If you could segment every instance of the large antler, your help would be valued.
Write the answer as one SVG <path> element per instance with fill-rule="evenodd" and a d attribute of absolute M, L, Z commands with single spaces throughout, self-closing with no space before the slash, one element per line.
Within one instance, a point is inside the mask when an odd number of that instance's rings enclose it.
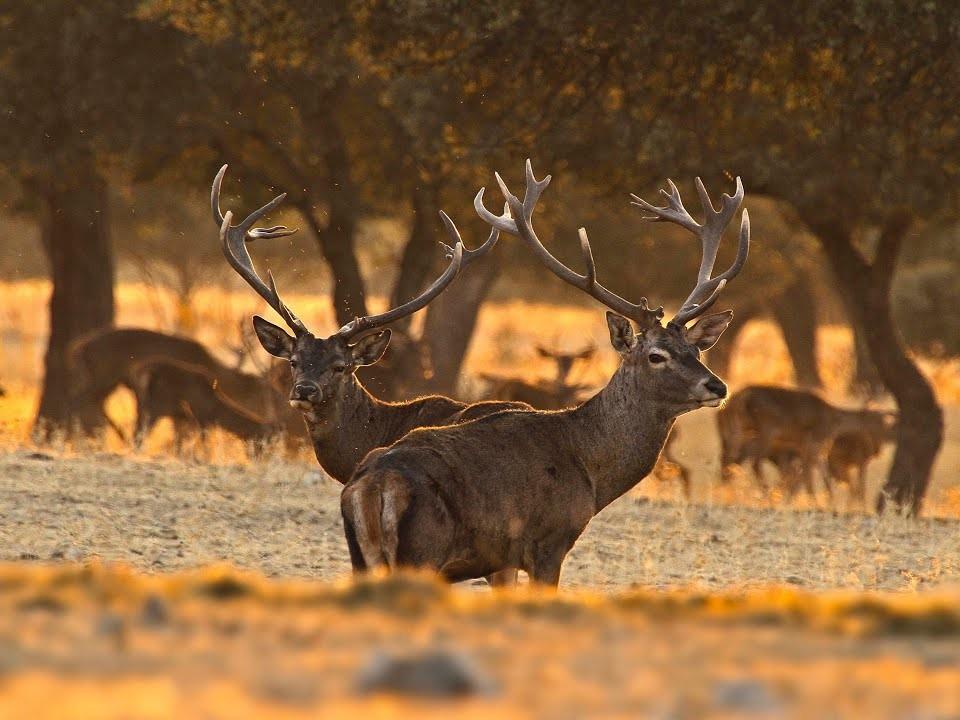
<path fill-rule="evenodd" d="M 447 268 L 430 286 L 414 299 L 381 314 L 356 318 L 339 330 L 338 334 L 348 339 L 362 332 L 390 323 L 414 313 L 427 305 L 444 290 L 456 277 L 460 270 L 488 252 L 495 246 L 499 237 L 499 230 L 493 228 L 485 242 L 475 250 L 466 250 L 459 232 L 452 220 L 442 209 L 440 215 L 452 243 L 452 247 L 441 243 L 451 261 Z"/>
<path fill-rule="evenodd" d="M 515 235 L 519 235 L 545 266 L 559 278 L 585 292 L 612 310 L 634 321 L 642 328 L 648 328 L 658 323 L 663 316 L 663 308 L 650 309 L 646 298 L 641 298 L 638 304 L 630 302 L 604 287 L 597 281 L 595 263 L 585 228 L 579 230 L 580 245 L 587 271 L 582 275 L 570 269 L 554 257 L 541 242 L 532 227 L 532 215 L 540 196 L 551 180 L 550 174 L 538 181 L 534 176 L 530 159 L 526 163 L 526 188 L 523 202 L 510 192 L 498 172 L 494 174 L 507 203 L 509 212 L 498 216 L 489 211 L 483 203 L 484 187 L 475 196 L 475 208 L 480 217 L 494 228 Z"/>
<path fill-rule="evenodd" d="M 219 228 L 220 239 L 224 255 L 230 265 L 284 320 L 297 336 L 308 332 L 306 327 L 286 305 L 280 297 L 272 274 L 268 271 L 266 284 L 257 274 L 245 244 L 258 239 L 268 239 L 292 235 L 298 231 L 281 225 L 267 228 L 253 228 L 256 222 L 280 205 L 287 195 L 281 194 L 262 207 L 249 214 L 242 222 L 235 226 L 231 224 L 233 216 L 231 210 L 222 215 L 219 204 L 220 192 L 227 166 L 225 163 L 217 174 L 213 182 L 211 194 L 211 205 L 214 222 Z"/>
<path fill-rule="evenodd" d="M 670 192 L 659 190 L 667 202 L 667 207 L 656 207 L 632 193 L 632 203 L 651 213 L 646 220 L 672 222 L 690 231 L 702 241 L 702 257 L 695 288 L 682 304 L 679 311 L 670 322 L 680 326 L 701 315 L 715 303 L 725 285 L 739 273 L 747 259 L 750 243 L 750 228 L 748 211 L 743 209 L 737 257 L 727 271 L 711 278 L 723 233 L 744 201 L 744 191 L 741 179 L 737 176 L 735 195 L 723 193 L 720 210 L 716 210 L 699 176 L 694 182 L 704 211 L 704 221 L 702 225 L 694 220 L 684 207 L 678 189 L 672 181 L 668 180 Z"/>

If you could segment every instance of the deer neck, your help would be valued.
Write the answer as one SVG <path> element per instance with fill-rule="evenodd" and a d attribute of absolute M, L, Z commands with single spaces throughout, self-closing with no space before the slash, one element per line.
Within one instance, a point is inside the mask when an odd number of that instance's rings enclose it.
<path fill-rule="evenodd" d="M 379 446 L 383 428 L 387 423 L 385 416 L 389 406 L 371 395 L 357 379 L 353 378 L 344 391 L 315 410 L 304 414 L 305 419 L 317 459 L 326 472 L 339 482 L 347 482 L 356 466 L 371 449 Z"/>
<path fill-rule="evenodd" d="M 573 440 L 594 484 L 597 511 L 619 498 L 639 483 L 654 467 L 677 414 L 674 407 L 651 400 L 652 395 L 626 366 L 622 364 L 606 387 L 585 403 L 571 412 L 575 436 Z"/>
<path fill-rule="evenodd" d="M 864 425 L 864 421 L 861 412 L 854 410 L 842 410 L 838 416 L 833 428 L 833 436 L 837 435 L 862 431 Z"/>

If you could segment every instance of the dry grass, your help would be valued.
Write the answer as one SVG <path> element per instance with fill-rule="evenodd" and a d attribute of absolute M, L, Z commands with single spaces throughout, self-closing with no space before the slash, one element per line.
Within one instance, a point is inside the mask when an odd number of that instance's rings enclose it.
<path fill-rule="evenodd" d="M 0 561 L 98 558 L 123 562 L 146 571 L 183 570 L 224 560 L 272 576 L 337 580 L 350 572 L 339 509 L 340 486 L 301 464 L 193 464 L 167 460 L 148 460 L 104 454 L 61 457 L 22 451 L 0 456 Z M 595 518 L 564 564 L 562 586 L 616 590 L 637 585 L 660 588 L 687 586 L 715 589 L 782 582 L 815 590 L 856 589 L 914 592 L 960 584 L 960 519 L 910 521 L 900 518 L 705 503 L 692 505 L 650 499 L 631 493 Z"/>
<path fill-rule="evenodd" d="M 575 369 L 570 381 L 601 386 L 616 366 L 601 314 L 594 310 L 515 301 L 484 307 L 466 364 L 466 393 L 478 394 L 483 388 L 470 378 L 482 371 L 508 375 L 520 374 L 532 379 L 552 374 L 552 363 L 537 356 L 532 347 L 538 343 L 574 350 L 592 343 L 602 350 L 592 361 Z M 0 285 L 0 297 L 7 299 L 0 315 L 0 383 L 7 387 L 7 397 L 0 399 L 0 448 L 11 450 L 27 445 L 41 374 L 45 328 L 35 325 L 35 315 L 25 309 L 44 305 L 49 288 L 46 282 L 23 282 Z M 265 309 L 246 289 L 230 293 L 213 287 L 199 290 L 190 309 L 177 308 L 173 296 L 141 284 L 121 283 L 117 289 L 118 324 L 172 330 L 171 317 L 186 322 L 192 334 L 229 360 L 228 347 L 237 345 L 240 320 Z M 928 509 L 929 514 L 960 517 L 960 409 L 960 361 L 920 360 L 947 409 L 947 439 L 933 476 Z M 700 411 L 680 419 L 679 455 L 693 469 L 696 500 L 766 506 L 771 499 L 757 496 L 748 483 L 738 484 L 733 490 L 719 491 L 713 487 L 718 473 L 718 446 L 711 412 Z M 743 334 L 729 381 L 734 389 L 748 382 L 791 384 L 792 373 L 783 341 L 773 324 L 760 322 L 751 324 Z M 821 327 L 820 362 L 830 399 L 841 404 L 847 402 L 841 391 L 848 383 L 853 343 L 846 327 Z M 319 329 L 335 325 L 328 298 L 296 294 L 289 299 L 308 323 Z M 244 447 L 227 435 L 215 435 L 214 441 L 201 449 L 188 448 L 188 452 L 212 462 L 244 462 Z M 132 396 L 120 390 L 109 400 L 109 413 L 123 423 L 131 423 L 134 409 Z M 145 453 L 152 457 L 166 457 L 169 445 L 169 428 L 153 434 Z M 672 500 L 677 494 L 675 486 L 646 483 L 643 494 Z M 890 461 L 889 452 L 871 467 L 871 484 L 875 490 Z M 109 436 L 105 450 L 118 453 L 129 452 L 117 438 Z M 377 308 L 383 301 L 374 298 L 372 305 Z"/>
<path fill-rule="evenodd" d="M 25 310 L 45 303 L 45 283 L 0 286 L 0 381 L 9 393 L 0 404 L 0 564 L 0 616 L 0 717 L 65 718 L 253 717 L 589 717 L 960 717 L 960 482 L 960 365 L 922 361 L 948 408 L 947 442 L 937 467 L 926 518 L 916 521 L 804 507 L 783 508 L 745 483 L 716 487 L 718 447 L 711 411 L 683 417 L 678 453 L 694 470 L 695 502 L 687 503 L 673 484 L 647 481 L 596 517 L 563 566 L 562 594 L 468 592 L 418 577 L 351 583 L 338 506 L 340 486 L 320 475 L 312 458 L 269 464 L 248 460 L 241 444 L 222 435 L 195 453 L 198 460 L 170 458 L 161 433 L 141 456 L 110 440 L 106 446 L 32 446 L 27 436 L 40 376 L 44 334 Z M 606 349 L 606 329 L 594 310 L 510 302 L 485 309 L 466 370 L 541 375 L 552 369 L 531 352 L 534 340 L 574 350 L 592 341 Z M 464 659 L 482 681 L 483 695 L 457 700 L 359 693 L 358 677 L 387 656 L 439 649 Z M 171 329 L 166 318 L 177 317 L 198 329 L 197 337 L 217 349 L 236 342 L 237 318 L 259 309 L 247 294 L 202 290 L 194 311 L 173 310 L 170 298 L 133 284 L 118 288 L 119 324 Z M 791 382 L 784 344 L 770 325 L 756 322 L 744 335 L 731 382 Z M 849 370 L 850 336 L 843 328 L 822 328 L 821 361 L 831 398 L 838 401 Z M 315 297 L 290 300 L 317 327 L 332 327 L 329 305 Z M 606 351 L 572 380 L 602 384 L 615 364 Z M 118 392 L 109 411 L 123 422 L 132 416 L 132 399 Z M 887 455 L 871 471 L 874 486 L 890 461 Z"/>
<path fill-rule="evenodd" d="M 614 597 L 581 594 L 552 597 L 530 592 L 481 594 L 452 590 L 425 577 L 403 577 L 335 586 L 272 581 L 223 569 L 147 578 L 121 567 L 96 565 L 0 569 L 0 654 L 4 659 L 0 715 L 39 718 L 147 718 L 456 717 L 553 718 L 608 717 L 953 717 L 960 713 L 960 620 L 956 594 L 910 599 L 880 596 L 812 595 L 786 589 L 720 594 L 634 592 Z M 458 698 L 443 694 L 445 685 L 434 676 L 426 685 L 441 695 L 432 699 L 410 692 L 363 692 L 359 680 L 393 657 L 415 658 L 427 651 L 457 658 L 479 692 Z"/>

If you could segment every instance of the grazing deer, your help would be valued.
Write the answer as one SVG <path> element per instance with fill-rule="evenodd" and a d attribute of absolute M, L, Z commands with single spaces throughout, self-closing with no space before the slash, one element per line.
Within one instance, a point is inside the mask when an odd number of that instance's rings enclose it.
<path fill-rule="evenodd" d="M 137 413 L 134 445 L 138 448 L 159 419 L 166 417 L 173 419 L 175 427 L 175 440 L 178 452 L 187 427 L 197 427 L 203 440 L 207 429 L 218 426 L 243 440 L 264 442 L 276 434 L 279 428 L 265 418 L 255 415 L 234 401 L 219 388 L 219 377 L 204 367 L 162 357 L 149 358 L 134 365 L 131 371 L 132 389 L 137 399 Z"/>
<path fill-rule="evenodd" d="M 848 485 L 851 499 L 861 507 L 865 507 L 866 479 L 867 466 L 881 451 L 884 444 L 893 440 L 893 425 L 885 428 L 881 434 L 875 429 L 842 433 L 836 436 L 827 455 L 827 468 L 833 480 Z"/>
<path fill-rule="evenodd" d="M 579 394 L 590 387 L 586 385 L 568 383 L 570 372 L 577 361 L 590 359 L 595 354 L 596 348 L 591 346 L 575 353 L 569 353 L 548 349 L 538 345 L 534 348 L 540 357 L 552 359 L 556 364 L 556 374 L 552 381 L 532 383 L 520 378 L 511 378 L 482 373 L 478 376 L 492 384 L 487 394 L 490 399 L 509 400 L 522 402 L 539 409 L 562 409 L 576 404 Z"/>
<path fill-rule="evenodd" d="M 75 384 L 70 398 L 75 407 L 94 405 L 100 407 L 105 419 L 124 440 L 123 431 L 102 411 L 103 402 L 120 385 L 133 390 L 131 371 L 137 364 L 149 359 L 163 358 L 200 367 L 216 378 L 220 390 L 235 402 L 254 415 L 265 417 L 278 412 L 279 405 L 276 392 L 271 386 L 270 379 L 246 373 L 222 363 L 201 344 L 189 338 L 138 328 L 97 330 L 75 341 L 70 350 L 70 363 Z M 288 412 L 284 406 L 281 411 Z"/>
<path fill-rule="evenodd" d="M 828 453 L 836 438 L 847 433 L 866 434 L 876 438 L 889 437 L 897 418 L 893 413 L 870 410 L 843 409 L 833 406 L 811 392 L 797 389 L 769 386 L 748 386 L 733 395 L 718 415 L 718 428 L 722 445 L 722 465 L 725 469 L 734 464 L 752 463 L 755 479 L 763 490 L 767 487 L 763 473 L 763 460 L 770 458 L 781 473 L 788 496 L 792 498 L 800 484 L 812 497 L 814 493 L 813 474 L 815 468 L 819 468 L 826 491 L 832 497 L 831 474 L 826 466 Z"/>
<path fill-rule="evenodd" d="M 716 301 L 721 290 L 742 268 L 749 250 L 749 219 L 744 210 L 737 258 L 726 272 L 711 278 L 723 231 L 742 204 L 744 190 L 738 177 L 735 196 L 723 196 L 720 211 L 715 210 L 699 178 L 696 183 L 706 218 L 702 226 L 688 214 L 672 181 L 663 209 L 634 196 L 634 202 L 658 220 L 676 223 L 693 233 L 702 243 L 702 259 L 695 287 L 672 320 L 662 326 L 663 308 L 650 309 L 645 298 L 633 304 L 599 284 L 586 230 L 579 230 L 586 271 L 582 276 L 562 264 L 542 244 L 531 225 L 534 206 L 551 177 L 537 181 L 528 160 L 526 167 L 526 191 L 522 203 L 496 175 L 510 210 L 499 217 L 484 208 L 482 188 L 474 201 L 478 214 L 495 229 L 518 235 L 550 271 L 605 305 L 611 344 L 621 357 L 620 366 L 605 388 L 578 407 L 560 411 L 506 411 L 462 425 L 414 430 L 388 448 L 376 449 L 360 465 L 340 496 L 345 532 L 355 572 L 381 567 L 415 566 L 434 569 L 453 582 L 508 568 L 523 568 L 535 583 L 557 586 L 564 558 L 594 515 L 637 484 L 654 466 L 676 417 L 700 407 L 717 407 L 726 395 L 726 385 L 702 364 L 700 354 L 714 344 L 731 320 L 731 311 L 702 316 Z"/>

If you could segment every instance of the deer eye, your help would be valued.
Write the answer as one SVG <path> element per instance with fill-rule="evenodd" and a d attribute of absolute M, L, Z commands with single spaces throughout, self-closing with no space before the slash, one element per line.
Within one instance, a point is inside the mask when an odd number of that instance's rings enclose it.
<path fill-rule="evenodd" d="M 648 359 L 651 364 L 660 364 L 665 363 L 669 358 L 665 355 L 657 352 L 653 352 L 648 355 Z"/>
<path fill-rule="evenodd" d="M 333 372 L 337 372 L 338 373 L 346 371 L 346 367 L 347 366 L 338 364 L 339 365 L 335 365 L 331 368 Z"/>

